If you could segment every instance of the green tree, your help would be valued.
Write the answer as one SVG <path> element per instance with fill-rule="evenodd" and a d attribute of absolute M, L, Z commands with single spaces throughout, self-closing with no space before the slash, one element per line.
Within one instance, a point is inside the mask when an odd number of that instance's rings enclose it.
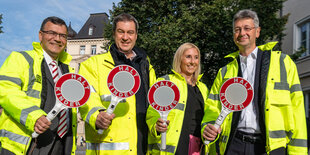
<path fill-rule="evenodd" d="M 238 10 L 248 8 L 257 12 L 260 19 L 260 25 L 262 28 L 261 35 L 257 42 L 259 46 L 269 40 L 280 40 L 285 35 L 282 33 L 288 16 L 279 17 L 277 12 L 282 8 L 283 0 L 254 0 L 250 1 L 246 0 L 167 0 L 160 1 L 154 0 L 123 0 L 116 5 L 114 3 L 111 11 L 110 9 L 111 20 L 117 15 L 124 12 L 129 13 L 136 17 L 139 22 L 139 30 L 137 45 L 143 48 L 147 51 L 152 63 L 156 70 L 156 74 L 160 76 L 169 73 L 171 66 L 174 54 L 177 49 L 182 43 L 189 42 L 193 43 L 199 47 L 202 55 L 201 59 L 204 76 L 203 80 L 210 86 L 214 79 L 219 68 L 227 64 L 228 60 L 224 59 L 224 56 L 238 49 L 233 42 L 232 23 L 233 16 Z M 105 37 L 113 41 L 111 26 L 105 29 Z"/>
<path fill-rule="evenodd" d="M 2 24 L 2 14 L 0 14 L 0 25 Z M 0 32 L 1 33 L 3 33 L 2 28 L 4 27 L 0 26 Z"/>
<path fill-rule="evenodd" d="M 296 61 L 297 60 L 307 51 L 305 47 L 302 46 L 292 54 L 290 56 L 293 61 Z"/>

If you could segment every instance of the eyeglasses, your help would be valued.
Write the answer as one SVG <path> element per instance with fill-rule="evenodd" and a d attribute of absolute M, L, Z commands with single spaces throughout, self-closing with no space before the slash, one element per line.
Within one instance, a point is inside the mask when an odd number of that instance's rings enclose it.
<path fill-rule="evenodd" d="M 254 30 L 255 26 L 253 27 L 245 27 L 241 28 L 241 27 L 234 28 L 234 33 L 240 33 L 243 28 L 243 31 L 248 32 L 250 32 L 253 28 Z"/>
<path fill-rule="evenodd" d="M 47 34 L 53 37 L 57 37 L 59 34 L 60 39 L 65 40 L 67 40 L 67 34 L 64 34 L 58 33 L 54 31 L 50 31 L 52 30 L 48 31 L 42 31 L 42 32 Z"/>

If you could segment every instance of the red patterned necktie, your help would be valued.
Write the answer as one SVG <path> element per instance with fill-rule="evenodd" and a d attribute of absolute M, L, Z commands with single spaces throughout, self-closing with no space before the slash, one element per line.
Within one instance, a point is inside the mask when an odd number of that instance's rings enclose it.
<path fill-rule="evenodd" d="M 57 132 L 57 133 L 61 139 L 67 132 L 67 109 L 63 109 L 60 113 L 60 118 L 58 127 Z M 56 61 L 52 61 L 50 64 L 52 67 L 52 75 L 55 85 L 58 79 L 59 79 L 58 68 Z"/>

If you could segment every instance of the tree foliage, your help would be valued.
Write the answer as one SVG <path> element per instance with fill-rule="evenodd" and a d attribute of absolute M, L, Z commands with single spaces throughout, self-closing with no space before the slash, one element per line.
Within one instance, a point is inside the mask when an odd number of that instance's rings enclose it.
<path fill-rule="evenodd" d="M 233 42 L 232 23 L 233 15 L 241 9 L 251 9 L 257 12 L 260 20 L 260 25 L 262 28 L 260 37 L 257 41 L 258 45 L 262 44 L 269 40 L 280 40 L 285 35 L 282 33 L 288 16 L 279 17 L 277 12 L 282 8 L 283 0 L 254 0 L 250 1 L 246 0 L 165 0 L 161 1 L 153 0 L 123 0 L 117 4 L 113 4 L 113 8 L 110 12 L 111 16 L 111 21 L 116 16 L 124 12 L 132 14 L 139 22 L 137 46 L 146 49 L 158 76 L 161 76 L 170 72 L 172 62 L 174 54 L 177 49 L 182 43 L 189 42 L 193 43 L 199 47 L 202 56 L 201 60 L 202 66 L 202 71 L 204 74 L 204 81 L 210 87 L 214 79 L 219 68 L 227 64 L 228 60 L 224 59 L 224 56 L 238 49 Z M 105 29 L 104 37 L 113 41 L 111 25 Z"/>
<path fill-rule="evenodd" d="M 303 54 L 307 54 L 305 52 L 307 51 L 305 47 L 301 46 L 299 49 L 294 52 L 292 53 L 294 54 L 289 55 L 292 60 L 295 61 L 299 59 Z"/>
<path fill-rule="evenodd" d="M 2 24 L 2 14 L 0 14 L 0 25 Z M 3 33 L 2 28 L 4 27 L 0 26 L 0 32 L 1 33 Z"/>

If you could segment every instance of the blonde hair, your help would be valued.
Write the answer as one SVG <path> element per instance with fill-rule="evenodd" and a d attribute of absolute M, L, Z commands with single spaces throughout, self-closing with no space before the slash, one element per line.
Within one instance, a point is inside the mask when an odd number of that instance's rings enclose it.
<path fill-rule="evenodd" d="M 201 67 L 200 60 L 201 57 L 199 48 L 195 45 L 191 43 L 185 43 L 183 44 L 179 47 L 175 53 L 173 61 L 173 70 L 180 74 L 181 74 L 181 60 L 184 53 L 186 51 L 189 49 L 194 48 L 198 51 L 198 58 L 199 62 L 198 65 L 197 69 L 198 68 L 194 73 L 193 77 L 193 81 L 195 84 L 201 71 Z"/>

